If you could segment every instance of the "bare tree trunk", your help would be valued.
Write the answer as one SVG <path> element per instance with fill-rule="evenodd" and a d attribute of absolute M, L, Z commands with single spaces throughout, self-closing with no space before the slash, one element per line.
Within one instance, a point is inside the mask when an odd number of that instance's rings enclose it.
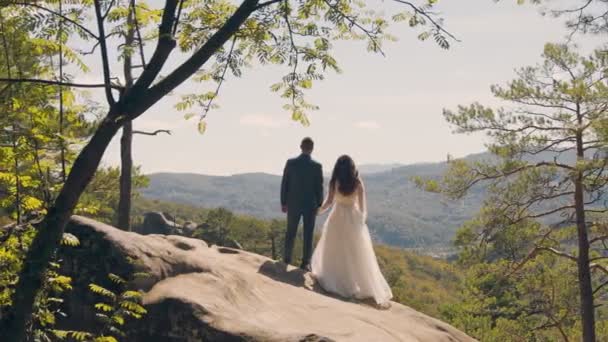
<path fill-rule="evenodd" d="M 271 237 L 271 247 L 272 259 L 275 260 L 277 259 L 276 250 L 276 246 L 275 242 L 276 238 L 274 234 L 272 234 Z"/>
<path fill-rule="evenodd" d="M 133 134 L 132 125 L 132 121 L 127 121 L 122 128 L 122 136 L 120 141 L 121 155 L 120 191 L 119 197 L 117 226 L 122 229 L 129 231 L 130 229 L 130 217 L 132 193 L 132 167 L 133 163 L 132 158 L 132 138 Z"/>
<path fill-rule="evenodd" d="M 583 329 L 583 342 L 595 342 L 595 324 L 594 313 L 593 294 L 589 261 L 589 242 L 586 228 L 584 207 L 583 203 L 584 199 L 582 181 L 582 175 L 577 175 L 577 179 L 575 183 L 575 196 L 576 218 L 578 237 L 578 245 L 579 249 L 578 262 L 578 272 L 580 292 L 582 321 Z"/>
<path fill-rule="evenodd" d="M 18 147 L 18 138 L 16 129 L 16 125 L 13 124 L 12 129 L 12 145 L 14 162 L 15 182 L 15 190 L 16 188 L 15 197 L 15 203 L 16 217 L 17 225 L 21 223 L 22 214 L 21 209 L 21 183 L 19 166 Z"/>
<path fill-rule="evenodd" d="M 132 169 L 133 165 L 132 152 L 132 146 L 133 134 L 132 121 L 126 121 L 122 129 L 122 136 L 120 141 L 121 157 L 121 171 L 120 175 L 118 213 L 117 226 L 123 230 L 130 231 L 130 218 L 132 194 Z M 134 6 L 130 6 L 130 11 L 127 20 L 127 31 L 125 37 L 125 42 L 126 50 L 124 58 L 123 71 L 125 77 L 126 87 L 125 91 L 127 91 L 133 86 L 132 63 L 132 59 L 133 45 L 135 36 L 134 13 Z"/>
<path fill-rule="evenodd" d="M 42 168 L 40 160 L 40 145 L 36 138 L 32 138 L 32 143 L 34 150 L 34 159 L 38 173 L 42 183 L 41 187 L 41 191 L 44 197 L 44 206 L 46 210 L 50 207 L 52 198 L 49 184 L 49 180 L 47 176 Z"/>
<path fill-rule="evenodd" d="M 578 240 L 578 270 L 579 286 L 581 305 L 581 314 L 583 333 L 583 342 L 596 342 L 595 329 L 594 306 L 593 290 L 592 286 L 589 256 L 590 243 L 589 243 L 585 218 L 584 190 L 583 185 L 583 172 L 577 169 L 574 182 L 575 184 L 575 190 L 574 199 Z M 584 148 L 582 132 L 577 132 L 576 136 L 577 154 L 577 160 L 584 160 Z M 579 123 L 582 117 L 579 114 Z"/>

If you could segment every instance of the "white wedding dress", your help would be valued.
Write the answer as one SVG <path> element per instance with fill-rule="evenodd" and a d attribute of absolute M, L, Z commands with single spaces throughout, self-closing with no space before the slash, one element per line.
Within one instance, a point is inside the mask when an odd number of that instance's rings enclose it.
<path fill-rule="evenodd" d="M 366 202 L 364 189 L 349 196 L 344 196 L 335 188 L 333 206 L 323 228 L 322 235 L 315 249 L 311 262 L 312 274 L 324 290 L 346 298 L 363 299 L 372 299 L 378 304 L 386 304 L 392 297 L 392 292 L 380 270 L 373 247 L 369 231 L 365 222 L 366 218 Z"/>

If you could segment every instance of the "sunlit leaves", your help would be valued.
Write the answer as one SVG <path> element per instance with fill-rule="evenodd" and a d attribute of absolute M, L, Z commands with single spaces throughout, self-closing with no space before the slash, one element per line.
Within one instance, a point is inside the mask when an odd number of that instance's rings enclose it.
<path fill-rule="evenodd" d="M 115 300 L 115 294 L 111 291 L 105 288 L 95 284 L 89 284 L 89 289 L 93 292 L 100 295 L 108 298 L 113 300 L 114 298 Z"/>
<path fill-rule="evenodd" d="M 76 209 L 76 214 L 85 215 L 107 222 L 111 222 L 116 218 L 115 211 L 117 206 L 119 195 L 119 180 L 120 170 L 116 167 L 111 167 L 107 168 L 102 168 L 98 169 L 94 177 L 85 190 L 80 200 Z M 142 175 L 140 168 L 134 168 L 132 178 L 134 194 L 134 199 L 139 196 L 138 190 L 144 187 L 148 184 L 148 179 Z"/>
<path fill-rule="evenodd" d="M 52 330 L 52 332 L 57 339 L 62 340 L 66 340 L 69 338 L 76 341 L 85 341 L 90 340 L 93 336 L 93 334 L 81 331 L 77 331 L 57 330 Z"/>
<path fill-rule="evenodd" d="M 95 309 L 105 312 L 108 312 L 113 310 L 113 307 L 110 305 L 103 303 L 98 303 L 94 305 Z"/>
<path fill-rule="evenodd" d="M 61 174 L 61 158 L 65 159 L 68 168 L 74 157 L 74 151 L 89 135 L 94 124 L 90 119 L 84 120 L 91 112 L 89 107 L 80 103 L 79 94 L 68 87 L 61 88 L 63 104 L 63 117 L 60 121 L 59 106 L 59 87 L 38 84 L 22 83 L 12 85 L 9 90 L 0 93 L 1 111 L 6 114 L 0 118 L 0 168 L 0 209 L 6 211 L 16 220 L 18 212 L 22 216 L 29 213 L 44 214 L 57 192 L 63 180 Z M 0 35 L 10 38 L 2 41 L 8 45 L 2 47 L 3 52 L 0 65 L 0 75 L 3 77 L 19 75 L 25 78 L 53 79 L 58 76 L 55 69 L 57 54 L 62 50 L 65 63 L 86 71 L 86 67 L 82 62 L 79 54 L 67 46 L 67 36 L 60 36 L 57 30 L 57 18 L 46 12 L 35 18 L 28 16 L 35 11 L 27 5 L 1 8 L 3 24 Z M 69 16 L 76 20 L 77 14 L 70 12 Z M 64 80 L 69 80 L 70 76 L 64 73 Z M 74 32 L 69 28 L 65 27 L 67 32 Z"/>
<path fill-rule="evenodd" d="M 141 318 L 148 312 L 141 304 L 142 293 L 137 291 L 129 290 L 114 292 L 108 289 L 95 284 L 90 284 L 89 288 L 93 292 L 101 296 L 103 301 L 95 304 L 95 308 L 97 311 L 96 317 L 104 327 L 103 331 L 108 331 L 112 334 L 101 335 L 99 341 L 107 341 L 101 338 L 115 338 L 111 335 L 121 337 L 125 335 L 122 329 L 129 317 L 137 319 Z M 126 279 L 115 274 L 108 274 L 109 280 L 119 289 L 123 289 L 127 284 Z"/>
<path fill-rule="evenodd" d="M 126 283 L 126 280 L 119 276 L 115 274 L 111 273 L 108 276 L 109 280 L 118 285 L 121 285 Z"/>
<path fill-rule="evenodd" d="M 362 40 L 366 42 L 367 50 L 376 53 L 382 53 L 383 42 L 396 40 L 393 36 L 387 33 L 389 22 L 382 13 L 363 1 L 329 0 L 309 0 L 298 3 L 282 2 L 264 8 L 254 13 L 242 26 L 236 34 L 236 44 L 231 50 L 229 42 L 217 53 L 214 61 L 206 65 L 193 79 L 199 82 L 225 82 L 224 78 L 217 78 L 227 66 L 232 76 L 240 77 L 245 67 L 254 67 L 259 64 L 272 64 L 285 66 L 286 72 L 280 83 L 273 84 L 270 89 L 286 100 L 285 110 L 291 113 L 292 119 L 308 125 L 308 113 L 318 108 L 305 99 L 305 91 L 311 89 L 316 81 L 323 80 L 328 71 L 341 72 L 339 64 L 333 54 L 333 42 L 341 40 Z M 215 0 L 201 4 L 194 2 L 186 3 L 186 11 L 181 22 L 177 38 L 180 48 L 184 51 L 190 51 L 196 48 L 200 42 L 208 39 L 234 10 L 234 4 L 221 0 Z M 408 7 L 408 11 L 402 11 L 392 16 L 393 21 L 407 21 L 410 26 L 418 28 L 429 25 L 429 19 L 423 15 L 435 5 L 436 1 L 428 1 L 416 11 Z M 176 106 L 180 110 L 185 110 L 195 106 L 200 107 L 203 113 L 207 113 L 211 108 L 203 101 L 191 101 L 201 95 L 189 94 Z M 421 39 L 432 37 L 441 48 L 448 48 L 449 42 L 445 35 L 435 26 L 429 26 L 429 30 L 420 34 Z"/>
<path fill-rule="evenodd" d="M 197 127 L 200 134 L 206 133 L 205 132 L 207 128 L 207 124 L 204 120 L 200 120 Z"/>
<path fill-rule="evenodd" d="M 72 234 L 68 233 L 63 233 L 62 239 L 61 242 L 64 245 L 74 247 L 75 247 L 81 244 L 78 238 Z"/>
<path fill-rule="evenodd" d="M 100 336 L 102 337 L 97 337 L 92 341 L 97 342 L 118 342 L 118 341 L 115 337 L 111 336 Z"/>

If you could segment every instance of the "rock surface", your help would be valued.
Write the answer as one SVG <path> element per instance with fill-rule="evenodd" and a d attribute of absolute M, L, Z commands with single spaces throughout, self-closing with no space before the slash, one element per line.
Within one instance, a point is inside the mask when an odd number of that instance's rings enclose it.
<path fill-rule="evenodd" d="M 117 269 L 126 270 L 125 276 L 133 272 L 147 272 L 150 276 L 136 284 L 145 290 L 144 303 L 150 312 L 138 323 L 128 341 L 369 341 L 406 341 L 453 342 L 474 340 L 451 326 L 395 302 L 388 310 L 380 310 L 365 304 L 350 302 L 325 294 L 314 282 L 310 274 L 255 254 L 223 247 L 208 247 L 204 241 L 179 236 L 151 235 L 146 236 L 120 230 L 86 218 L 74 216 L 67 230 L 81 240 L 81 247 L 61 250 L 66 257 L 66 270 L 74 275 L 75 289 L 80 288 L 81 284 L 103 279 L 104 275 Z M 69 315 L 79 315 L 86 322 L 86 311 L 81 308 L 87 295 L 75 293 L 69 301 Z M 128 263 L 127 259 L 136 260 L 135 265 Z"/>

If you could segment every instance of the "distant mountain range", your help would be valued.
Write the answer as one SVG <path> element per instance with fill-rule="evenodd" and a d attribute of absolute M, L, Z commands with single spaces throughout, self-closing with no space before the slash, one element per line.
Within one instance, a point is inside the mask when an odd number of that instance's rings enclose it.
<path fill-rule="evenodd" d="M 448 246 L 458 228 L 467 220 L 473 217 L 482 205 L 485 190 L 481 187 L 474 188 L 464 200 L 450 201 L 440 195 L 426 192 L 417 188 L 411 179 L 415 176 L 440 177 L 447 168 L 446 162 L 403 165 L 398 164 L 382 165 L 362 165 L 360 170 L 365 180 L 368 199 L 369 214 L 368 223 L 373 236 L 376 241 L 394 246 L 412 248 L 443 247 Z M 208 208 L 224 207 L 239 213 L 264 218 L 283 218 L 279 208 L 280 176 L 260 173 L 239 174 L 225 177 L 178 173 L 157 173 L 150 175 L 150 186 L 142 191 L 145 198 L 188 204 Z M 553 161 L 555 157 L 559 162 L 571 164 L 576 160 L 573 153 L 564 153 L 558 157 L 550 152 L 528 158 L 532 161 Z M 489 153 L 479 153 L 464 157 L 469 161 L 494 159 Z"/>
<path fill-rule="evenodd" d="M 360 172 L 364 175 L 368 194 L 369 210 L 368 224 L 375 240 L 382 243 L 402 247 L 444 246 L 449 244 L 459 226 L 479 209 L 482 199 L 481 192 L 473 192 L 466 200 L 457 202 L 447 201 L 439 195 L 425 192 L 416 188 L 411 180 L 412 176 L 439 177 L 445 171 L 446 162 L 405 165 L 396 164 L 384 165 L 361 165 Z M 142 191 L 145 198 L 195 205 L 206 208 L 224 207 L 239 213 L 264 218 L 283 218 L 279 208 L 280 176 L 260 173 L 251 173 L 228 176 L 215 176 L 181 173 L 157 173 L 148 175 L 150 179 L 150 186 Z M 482 158 L 484 154 L 468 156 L 467 158 Z"/>

